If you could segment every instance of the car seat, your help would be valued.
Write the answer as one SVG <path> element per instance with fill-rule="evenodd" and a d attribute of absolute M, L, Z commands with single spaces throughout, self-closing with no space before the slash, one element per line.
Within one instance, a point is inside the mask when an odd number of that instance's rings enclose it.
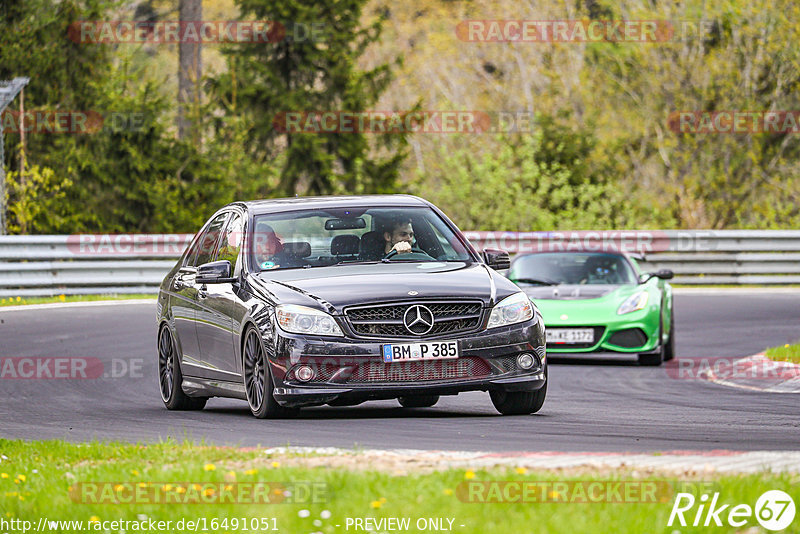
<path fill-rule="evenodd" d="M 382 259 L 385 255 L 385 241 L 383 237 L 383 233 L 378 231 L 371 231 L 362 235 L 360 241 L 358 255 L 360 260 L 365 261 L 377 261 Z"/>
<path fill-rule="evenodd" d="M 331 242 L 331 254 L 339 261 L 354 260 L 358 258 L 360 247 L 360 240 L 359 236 L 350 234 L 340 235 L 334 237 Z"/>

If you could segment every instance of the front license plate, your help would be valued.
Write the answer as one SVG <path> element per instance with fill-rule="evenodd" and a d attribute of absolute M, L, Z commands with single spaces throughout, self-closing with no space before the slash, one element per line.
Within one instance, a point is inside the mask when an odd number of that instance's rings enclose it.
<path fill-rule="evenodd" d="M 459 358 L 458 341 L 444 341 L 442 342 L 435 342 L 412 344 L 388 344 L 382 346 L 384 362 L 389 363 L 404 361 L 448 359 Z"/>
<path fill-rule="evenodd" d="M 594 329 L 546 329 L 546 342 L 549 344 L 571 344 L 594 343 Z"/>

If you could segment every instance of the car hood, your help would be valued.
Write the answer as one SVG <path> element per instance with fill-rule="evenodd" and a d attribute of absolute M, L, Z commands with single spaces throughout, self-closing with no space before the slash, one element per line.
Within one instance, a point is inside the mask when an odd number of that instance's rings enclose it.
<path fill-rule="evenodd" d="M 263 271 L 253 276 L 254 281 L 272 294 L 279 303 L 290 303 L 316 307 L 331 313 L 341 314 L 346 306 L 415 299 L 440 298 L 467 299 L 480 299 L 485 306 L 490 306 L 503 298 L 519 291 L 517 286 L 493 270 L 480 263 L 452 262 L 397 262 L 323 267 L 269 271 Z"/>
<path fill-rule="evenodd" d="M 618 285 L 572 285 L 563 284 L 555 286 L 521 286 L 524 292 L 531 298 L 535 300 L 569 300 L 592 299 L 603 297 L 619 289 L 624 286 Z"/>
<path fill-rule="evenodd" d="M 564 298 L 553 298 L 553 287 L 547 287 L 525 288 L 526 292 L 538 307 L 547 326 L 556 326 L 564 324 L 577 325 L 588 325 L 603 324 L 609 321 L 622 318 L 633 319 L 648 314 L 654 306 L 658 308 L 659 300 L 655 295 L 651 295 L 650 301 L 647 307 L 637 312 L 623 316 L 616 315 L 620 305 L 624 300 L 641 291 L 654 292 L 654 288 L 648 285 L 630 284 L 611 286 L 595 286 L 596 291 L 602 288 L 606 290 L 603 294 L 592 297 L 587 296 L 590 292 L 583 293 L 582 289 L 588 289 L 592 286 L 558 286 L 560 294 L 567 293 Z M 529 288 L 540 292 L 546 290 L 543 297 L 537 297 L 528 292 Z M 581 288 L 577 296 L 570 297 L 571 288 Z"/>

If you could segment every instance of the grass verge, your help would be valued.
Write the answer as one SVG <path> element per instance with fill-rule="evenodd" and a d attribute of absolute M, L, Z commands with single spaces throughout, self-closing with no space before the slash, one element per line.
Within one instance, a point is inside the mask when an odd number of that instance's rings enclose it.
<path fill-rule="evenodd" d="M 771 359 L 777 361 L 783 361 L 800 364 L 800 344 L 786 344 L 783 346 L 770 348 L 766 350 L 766 356 Z"/>
<path fill-rule="evenodd" d="M 150 527 L 149 531 L 189 532 L 219 532 L 272 531 L 293 534 L 390 531 L 386 524 L 357 529 L 354 519 L 377 521 L 384 519 L 409 520 L 409 526 L 399 532 L 446 531 L 459 533 L 516 532 L 614 533 L 673 532 L 667 523 L 678 490 L 699 495 L 719 492 L 721 503 L 754 505 L 761 494 L 772 489 L 784 490 L 800 503 L 800 480 L 796 475 L 764 473 L 744 476 L 703 476 L 703 480 L 679 481 L 652 474 L 642 475 L 624 471 L 570 474 L 553 471 L 527 471 L 521 468 L 455 469 L 400 474 L 378 469 L 348 469 L 306 465 L 296 457 L 267 456 L 262 449 L 240 449 L 165 442 L 158 444 L 31 442 L 0 440 L 0 520 L 30 521 L 34 531 L 42 518 L 50 531 L 79 532 L 78 525 L 48 525 L 46 521 L 80 521 L 83 531 L 133 532 L 131 524 L 114 526 L 110 521 L 171 522 L 170 526 Z M 598 502 L 586 502 L 587 494 L 577 490 L 592 483 L 659 484 L 656 493 L 599 492 L 610 496 Z M 480 502 L 510 497 L 504 488 L 516 488 L 536 484 L 532 503 Z M 225 496 L 252 501 L 256 485 L 268 488 L 260 496 L 269 502 L 219 502 Z M 709 532 L 702 524 L 698 527 L 680 527 L 680 532 Z M 742 528 L 724 525 L 713 532 L 743 532 Z M 685 516 L 691 525 L 698 506 Z M 504 481 L 493 494 L 491 481 Z M 754 516 L 748 526 L 758 526 Z M 190 529 L 187 521 L 197 522 Z"/>
<path fill-rule="evenodd" d="M 97 295 L 62 295 L 50 297 L 10 297 L 0 298 L 0 306 L 13 306 L 35 304 L 40 304 L 66 302 L 79 302 L 94 301 L 117 300 L 146 299 L 155 299 L 157 295 L 151 294 L 99 294 Z"/>

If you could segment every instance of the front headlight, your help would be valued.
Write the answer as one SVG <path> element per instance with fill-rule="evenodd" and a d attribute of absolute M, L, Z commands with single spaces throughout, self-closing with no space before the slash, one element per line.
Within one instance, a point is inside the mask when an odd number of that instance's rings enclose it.
<path fill-rule="evenodd" d="M 512 295 L 504 299 L 493 308 L 488 323 L 487 328 L 493 328 L 523 322 L 529 320 L 534 317 L 533 305 L 528 297 L 525 293 L 520 292 Z"/>
<path fill-rule="evenodd" d="M 644 292 L 636 293 L 624 301 L 618 308 L 617 313 L 621 315 L 629 313 L 643 309 L 647 304 L 649 296 L 649 292 Z"/>
<path fill-rule="evenodd" d="M 296 305 L 278 305 L 276 311 L 277 320 L 279 327 L 287 332 L 302 334 L 310 334 L 342 337 L 343 333 L 333 317 L 326 313 L 308 307 Z"/>

